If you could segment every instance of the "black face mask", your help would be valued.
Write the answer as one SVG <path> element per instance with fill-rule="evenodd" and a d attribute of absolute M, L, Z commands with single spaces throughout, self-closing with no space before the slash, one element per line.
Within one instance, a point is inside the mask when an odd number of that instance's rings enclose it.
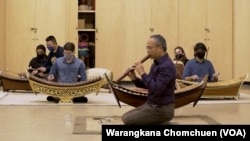
<path fill-rule="evenodd" d="M 205 55 L 205 52 L 196 52 L 196 56 L 201 59 L 204 59 Z"/>
<path fill-rule="evenodd" d="M 46 54 L 37 54 L 37 58 L 39 59 L 43 59 L 45 55 Z"/>
<path fill-rule="evenodd" d="M 178 60 L 182 58 L 183 56 L 183 54 L 176 54 L 176 59 Z"/>

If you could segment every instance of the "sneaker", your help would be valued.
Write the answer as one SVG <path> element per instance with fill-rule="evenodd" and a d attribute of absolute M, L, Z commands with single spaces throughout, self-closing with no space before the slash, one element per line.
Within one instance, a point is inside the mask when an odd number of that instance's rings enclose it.
<path fill-rule="evenodd" d="M 74 102 L 79 103 L 87 103 L 88 101 L 87 97 L 83 97 L 85 96 L 81 97 L 77 97 L 73 98 L 73 102 L 76 103 Z"/>
<path fill-rule="evenodd" d="M 47 96 L 47 101 L 55 101 L 55 98 L 51 96 Z"/>
<path fill-rule="evenodd" d="M 56 97 L 51 96 L 47 96 L 47 101 L 56 102 L 54 103 L 59 103 L 60 99 Z"/>

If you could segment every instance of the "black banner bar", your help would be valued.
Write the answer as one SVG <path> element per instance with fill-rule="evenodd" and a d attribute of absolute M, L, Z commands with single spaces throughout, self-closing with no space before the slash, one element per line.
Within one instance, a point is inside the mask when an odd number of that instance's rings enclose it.
<path fill-rule="evenodd" d="M 232 140 L 233 139 L 238 141 L 243 140 L 250 140 L 250 125 L 102 125 L 102 141 L 120 140 L 133 141 L 140 141 L 148 139 L 154 139 L 158 141 L 162 141 L 168 139 L 184 138 L 187 139 L 204 139 L 227 140 Z"/>

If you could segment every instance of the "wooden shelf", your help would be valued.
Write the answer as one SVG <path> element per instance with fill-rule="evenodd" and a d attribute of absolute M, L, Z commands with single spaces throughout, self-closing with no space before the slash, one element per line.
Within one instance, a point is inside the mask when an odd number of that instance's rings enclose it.
<path fill-rule="evenodd" d="M 94 4 L 95 0 L 90 0 L 92 4 L 88 3 L 84 3 L 80 1 L 78 1 L 78 8 L 79 8 L 77 12 L 78 18 L 78 31 L 77 29 L 78 35 L 84 34 L 89 37 L 87 42 L 90 43 L 90 42 L 95 46 L 96 33 L 95 24 L 95 17 L 96 11 L 94 7 L 94 11 L 90 6 L 95 6 Z M 95 48 L 92 47 L 91 49 L 89 48 L 88 54 L 83 56 L 78 56 L 79 58 L 83 60 L 87 68 L 91 68 L 95 67 Z M 88 44 L 88 47 L 92 46 Z M 88 1 L 89 2 L 89 0 L 87 0 L 84 2 Z M 79 40 L 78 38 L 78 42 L 80 42 Z M 82 5 L 84 6 L 81 6 Z"/>
<path fill-rule="evenodd" d="M 78 13 L 95 13 L 95 10 L 78 10 Z"/>
<path fill-rule="evenodd" d="M 78 29 L 78 31 L 89 31 L 87 32 L 93 31 L 97 31 L 94 29 Z"/>

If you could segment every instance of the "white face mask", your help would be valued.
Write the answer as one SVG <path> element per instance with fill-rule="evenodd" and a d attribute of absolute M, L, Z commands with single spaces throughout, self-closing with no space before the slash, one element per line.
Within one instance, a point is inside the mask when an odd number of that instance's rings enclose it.
<path fill-rule="evenodd" d="M 71 62 L 74 56 L 73 54 L 66 54 L 68 55 L 64 55 L 65 58 L 67 62 Z"/>

